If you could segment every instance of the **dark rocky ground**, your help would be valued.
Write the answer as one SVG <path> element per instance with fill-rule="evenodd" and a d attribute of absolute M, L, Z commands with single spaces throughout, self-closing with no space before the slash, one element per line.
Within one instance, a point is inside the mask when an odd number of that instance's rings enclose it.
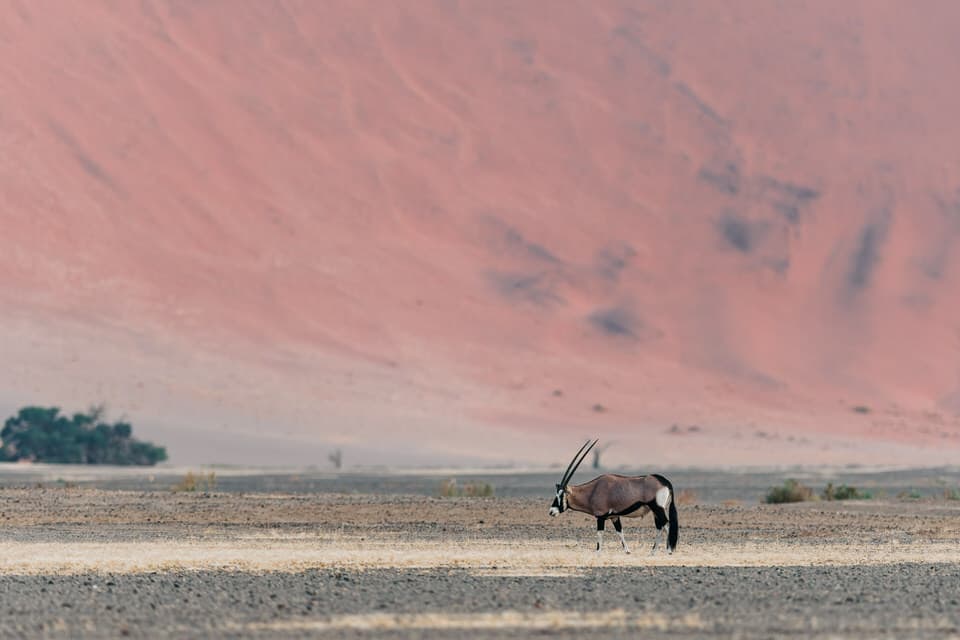
<path fill-rule="evenodd" d="M 333 637 L 463 637 L 468 631 L 456 629 L 355 630 L 312 626 L 310 622 L 344 614 L 387 613 L 467 614 L 508 610 L 534 615 L 553 610 L 574 621 L 584 613 L 624 609 L 625 623 L 590 629 L 552 629 L 550 637 L 578 637 L 599 631 L 606 637 L 685 637 L 949 637 L 960 633 L 960 567 L 956 565 L 903 564 L 887 566 L 722 568 L 678 567 L 592 569 L 577 577 L 477 576 L 462 570 L 311 570 L 297 573 L 175 572 L 142 575 L 4 576 L 0 581 L 2 604 L 0 635 L 7 637 L 294 637 L 318 635 Z M 528 637 L 536 629 L 469 629 L 470 637 Z M 656 615 L 656 624 L 645 622 L 647 613 Z"/>
<path fill-rule="evenodd" d="M 96 488 L 96 482 L 0 483 L 0 637 L 100 638 L 131 637 L 186 638 L 212 637 L 449 638 L 603 637 L 846 638 L 943 638 L 960 636 L 960 501 L 934 497 L 776 505 L 697 502 L 681 506 L 681 546 L 671 566 L 649 564 L 634 554 L 628 567 L 612 548 L 605 567 L 590 565 L 593 532 L 586 515 L 547 519 L 544 497 L 448 498 L 368 492 L 327 493 L 305 488 L 300 476 L 283 481 L 279 475 L 260 480 L 247 477 L 242 491 L 172 492 L 168 481 L 142 479 L 136 491 Z M 186 569 L 174 567 L 161 571 L 67 573 L 49 569 L 38 556 L 35 571 L 10 571 L 25 553 L 89 542 L 131 544 L 188 542 L 201 548 L 263 531 L 289 536 L 336 535 L 391 538 L 437 550 L 498 540 L 555 545 L 574 540 L 565 571 L 510 571 L 508 565 L 479 567 L 338 566 L 336 562 L 283 570 Z M 862 565 L 857 558 L 818 566 L 817 553 L 865 547 L 909 549 L 923 559 L 923 548 L 937 546 L 937 562 L 876 559 Z M 703 549 L 736 547 L 741 544 L 775 559 L 750 567 L 715 562 Z M 924 485 L 931 490 L 954 480 L 942 470 L 883 480 L 890 486 Z M 704 475 L 701 487 L 741 486 L 742 476 Z M 653 531 L 649 521 L 630 524 L 631 535 L 646 538 Z M 523 494 L 527 481 L 509 495 Z M 611 531 L 607 545 L 617 546 Z M 773 485 L 783 479 L 763 477 Z"/>

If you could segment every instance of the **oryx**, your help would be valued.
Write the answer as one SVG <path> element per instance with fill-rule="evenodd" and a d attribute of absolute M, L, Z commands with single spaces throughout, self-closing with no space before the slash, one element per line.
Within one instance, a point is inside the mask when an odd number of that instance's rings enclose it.
<path fill-rule="evenodd" d="M 612 520 L 625 552 L 630 553 L 622 531 L 620 517 L 643 517 L 648 511 L 653 511 L 657 532 L 651 553 L 655 553 L 664 525 L 668 524 L 667 547 L 669 554 L 676 548 L 679 528 L 672 484 L 662 475 L 625 476 L 616 474 L 604 474 L 584 484 L 568 486 L 569 481 L 584 458 L 598 441 L 594 440 L 583 445 L 568 466 L 560 482 L 556 486 L 556 495 L 549 511 L 549 516 L 556 516 L 568 509 L 584 512 L 597 518 L 597 552 L 601 550 L 605 520 Z"/>

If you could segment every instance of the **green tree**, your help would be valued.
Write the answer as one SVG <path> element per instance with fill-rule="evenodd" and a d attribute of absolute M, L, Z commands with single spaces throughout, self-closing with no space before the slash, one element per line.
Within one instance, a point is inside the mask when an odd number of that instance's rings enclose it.
<path fill-rule="evenodd" d="M 168 459 L 165 448 L 132 438 L 132 426 L 126 422 L 109 423 L 103 420 L 105 413 L 104 406 L 96 406 L 84 413 L 75 413 L 71 418 L 61 415 L 59 407 L 31 407 L 20 408 L 17 415 L 7 419 L 0 434 L 0 461 L 28 460 L 42 462 L 84 464 L 153 465 Z"/>

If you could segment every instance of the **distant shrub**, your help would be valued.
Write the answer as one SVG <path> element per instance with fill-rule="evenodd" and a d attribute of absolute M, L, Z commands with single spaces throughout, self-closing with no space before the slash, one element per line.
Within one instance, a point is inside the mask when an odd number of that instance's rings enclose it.
<path fill-rule="evenodd" d="M 469 482 L 463 485 L 459 485 L 454 477 L 441 482 L 438 493 L 440 497 L 490 497 L 494 495 L 494 488 L 490 483 L 474 482 Z"/>
<path fill-rule="evenodd" d="M 864 405 L 857 405 L 852 408 L 852 411 L 862 414 L 867 414 L 871 411 L 869 407 Z"/>
<path fill-rule="evenodd" d="M 947 480 L 942 479 L 938 479 L 936 483 L 942 487 L 942 497 L 946 500 L 960 500 L 960 489 L 948 485 Z"/>
<path fill-rule="evenodd" d="M 198 490 L 207 491 L 213 491 L 216 487 L 216 477 L 214 471 L 207 474 L 195 474 L 191 471 L 188 471 L 182 480 L 170 489 L 175 492 L 194 492 Z"/>
<path fill-rule="evenodd" d="M 28 461 L 75 464 L 152 465 L 168 459 L 165 448 L 132 438 L 132 426 L 124 421 L 110 424 L 102 420 L 105 411 L 103 407 L 93 407 L 85 413 L 76 413 L 71 418 L 61 414 L 58 407 L 30 407 L 20 408 L 17 415 L 7 419 L 0 434 L 0 461 Z"/>
<path fill-rule="evenodd" d="M 772 487 L 768 492 L 765 499 L 766 503 L 790 503 L 808 501 L 814 498 L 813 490 L 799 483 L 793 479 L 787 479 L 781 487 Z"/>
<path fill-rule="evenodd" d="M 687 489 L 682 489 L 677 494 L 675 503 L 679 505 L 687 505 L 696 504 L 698 499 L 696 494 L 693 490 Z"/>
<path fill-rule="evenodd" d="M 828 501 L 839 500 L 859 500 L 872 499 L 873 495 L 869 492 L 862 492 L 854 487 L 843 484 L 838 487 L 834 487 L 833 483 L 828 483 L 821 495 L 823 499 Z"/>
<path fill-rule="evenodd" d="M 915 489 L 910 489 L 909 491 L 905 490 L 902 491 L 897 494 L 897 498 L 902 499 L 919 499 L 922 497 L 919 491 Z"/>

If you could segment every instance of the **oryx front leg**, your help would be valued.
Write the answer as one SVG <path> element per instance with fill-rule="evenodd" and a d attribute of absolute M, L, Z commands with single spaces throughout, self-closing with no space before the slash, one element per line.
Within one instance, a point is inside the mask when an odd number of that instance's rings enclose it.
<path fill-rule="evenodd" d="M 622 530 L 622 526 L 621 521 L 619 517 L 613 519 L 613 523 L 616 531 L 620 538 L 624 551 L 629 554 L 630 552 L 628 547 Z"/>
<path fill-rule="evenodd" d="M 602 536 L 605 524 L 605 517 L 597 517 L 597 546 L 596 551 L 599 553 L 602 547 Z"/>

